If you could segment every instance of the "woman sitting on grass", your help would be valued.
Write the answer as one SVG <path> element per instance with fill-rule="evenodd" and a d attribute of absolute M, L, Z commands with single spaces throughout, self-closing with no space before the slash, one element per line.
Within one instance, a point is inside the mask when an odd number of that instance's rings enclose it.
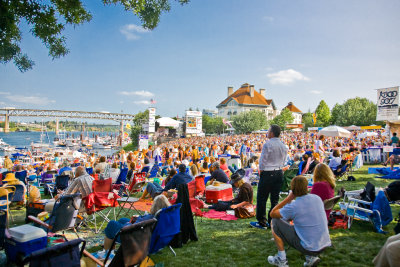
<path fill-rule="evenodd" d="M 122 218 L 117 221 L 111 220 L 107 225 L 104 231 L 105 233 L 104 245 L 104 249 L 107 250 L 111 248 L 112 242 L 114 238 L 120 230 L 122 228 L 128 225 L 137 223 L 154 218 L 155 214 L 160 210 L 171 205 L 168 200 L 164 195 L 158 195 L 154 200 L 149 213 L 138 217 L 132 217 L 131 219 L 127 218 Z M 117 242 L 120 242 L 120 238 L 118 236 Z"/>
<path fill-rule="evenodd" d="M 335 177 L 332 171 L 329 167 L 329 166 L 323 163 L 319 163 L 315 168 L 313 176 L 314 183 L 312 189 L 310 193 L 313 194 L 317 195 L 324 201 L 333 197 L 334 197 L 335 181 Z M 331 211 L 332 210 L 325 210 L 328 219 Z"/>
<path fill-rule="evenodd" d="M 231 201 L 218 201 L 218 203 L 211 205 L 206 205 L 203 207 L 210 209 L 214 209 L 218 211 L 234 210 L 235 209 L 249 204 L 253 204 L 253 189 L 251 185 L 243 180 L 244 172 L 236 171 L 231 177 L 231 181 L 233 185 L 239 189 L 237 196 Z"/>

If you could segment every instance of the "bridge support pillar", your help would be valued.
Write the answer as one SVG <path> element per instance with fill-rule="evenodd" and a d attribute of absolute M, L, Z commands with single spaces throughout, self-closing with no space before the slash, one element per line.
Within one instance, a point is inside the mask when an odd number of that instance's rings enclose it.
<path fill-rule="evenodd" d="M 123 147 L 122 146 L 123 137 L 124 127 L 124 122 L 122 121 L 120 121 L 120 126 L 119 141 L 119 146 Z"/>
<path fill-rule="evenodd" d="M 59 135 L 59 120 L 57 117 L 56 119 L 55 134 L 58 135 Z"/>
<path fill-rule="evenodd" d="M 85 123 L 83 121 L 82 126 L 82 131 L 84 134 L 85 130 Z"/>
<path fill-rule="evenodd" d="M 9 116 L 7 112 L 5 115 L 5 120 L 4 133 L 9 133 Z"/>

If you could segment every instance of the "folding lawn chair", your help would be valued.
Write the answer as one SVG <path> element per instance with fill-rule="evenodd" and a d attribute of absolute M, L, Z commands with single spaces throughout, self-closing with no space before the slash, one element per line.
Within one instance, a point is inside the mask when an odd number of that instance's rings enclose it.
<path fill-rule="evenodd" d="M 134 266 L 139 264 L 146 259 L 149 251 L 150 241 L 152 234 L 153 228 L 157 221 L 156 219 L 151 219 L 139 223 L 126 226 L 121 229 L 114 238 L 111 247 L 108 251 L 104 261 L 101 261 L 85 251 L 84 254 L 92 260 L 99 266 L 106 266 L 108 261 L 110 257 L 110 254 L 119 236 L 121 244 L 112 260 L 108 266 Z"/>
<path fill-rule="evenodd" d="M 139 198 L 133 196 L 137 193 L 140 192 L 143 187 L 145 186 L 146 182 L 146 173 L 135 173 L 133 179 L 131 179 L 131 182 L 127 190 L 125 191 L 126 197 L 122 197 L 118 199 L 119 210 L 116 216 L 118 218 L 119 215 L 124 208 L 128 210 L 124 213 L 124 217 L 132 208 L 141 215 L 142 215 L 142 213 L 134 207 L 134 203 L 140 200 L 139 199 Z M 131 206 L 127 207 L 127 204 L 129 205 Z"/>
<path fill-rule="evenodd" d="M 180 233 L 180 209 L 183 204 L 179 203 L 168 207 L 164 208 L 160 210 L 156 213 L 157 223 L 154 229 L 151 237 L 151 241 L 149 250 L 149 254 L 153 254 L 156 253 L 165 247 L 168 246 L 175 256 L 177 256 L 175 252 L 169 244 L 176 234 Z"/>
<path fill-rule="evenodd" d="M 27 183 L 26 179 L 27 177 L 27 172 L 28 171 L 25 170 L 21 171 L 15 172 L 15 178 L 21 181 L 26 185 Z"/>
<path fill-rule="evenodd" d="M 38 250 L 25 257 L 23 264 L 25 265 L 29 263 L 29 267 L 37 267 L 66 266 L 77 267 L 81 266 L 80 260 L 83 253 L 85 247 L 86 241 L 78 238 L 73 240 L 69 241 L 50 247 Z M 83 243 L 81 248 L 78 247 Z"/>
<path fill-rule="evenodd" d="M 50 215 L 49 219 L 44 222 L 36 217 L 29 215 L 28 219 L 36 224 L 43 226 L 48 232 L 56 233 L 57 232 L 62 231 L 63 235 L 65 230 L 72 229 L 77 233 L 75 225 L 79 210 L 82 199 L 81 198 L 81 193 L 76 193 L 78 194 L 64 195 L 58 198 L 55 203 L 53 209 Z"/>
<path fill-rule="evenodd" d="M 10 211 L 10 206 L 13 195 L 15 191 L 15 187 L 11 186 L 6 186 L 8 187 L 0 187 L 0 210 L 5 210 L 7 213 L 7 225 L 9 224 L 9 220 L 8 218 L 12 218 L 10 219 L 13 220 L 12 215 Z"/>
<path fill-rule="evenodd" d="M 123 168 L 119 170 L 121 171 L 120 172 L 116 182 L 116 184 L 120 184 L 125 183 L 126 179 L 127 179 L 128 169 L 129 168 Z"/>
<path fill-rule="evenodd" d="M 115 208 L 118 204 L 117 199 L 119 198 L 118 194 L 114 193 L 112 190 L 112 179 L 110 178 L 105 180 L 94 180 L 92 183 L 92 193 L 85 197 L 84 200 L 87 214 L 92 216 L 92 219 L 88 219 L 88 221 L 93 223 L 95 227 L 95 233 L 97 234 L 101 229 L 105 222 L 109 222 L 110 220 L 108 217 L 113 210 L 115 220 Z M 97 218 L 96 214 L 100 216 L 103 219 L 99 228 L 97 225 Z M 112 208 L 107 211 L 103 211 L 107 208 Z"/>
<path fill-rule="evenodd" d="M 69 179 L 70 181 L 70 176 L 68 175 L 60 175 L 55 177 L 55 183 L 50 183 L 44 184 L 51 196 L 53 199 L 53 195 L 57 195 L 57 191 L 60 190 L 64 190 L 68 187 Z"/>
<path fill-rule="evenodd" d="M 348 228 L 350 228 L 355 218 L 357 220 L 367 221 L 372 223 L 376 232 L 381 233 L 385 233 L 382 228 L 382 226 L 386 226 L 388 224 L 393 220 L 391 208 L 385 194 L 382 190 L 378 192 L 376 197 L 369 198 L 368 193 L 366 194 L 367 191 L 373 192 L 371 195 L 374 195 L 374 191 L 374 186 L 368 182 L 366 188 L 364 189 L 352 191 L 345 191 L 344 201 L 340 203 L 341 209 L 344 210 L 345 214 L 348 218 Z"/>
<path fill-rule="evenodd" d="M 196 197 L 200 197 L 200 198 L 204 196 L 206 188 L 205 185 L 204 181 L 205 179 L 205 175 L 200 175 L 195 177 L 196 195 Z"/>
<path fill-rule="evenodd" d="M 154 164 L 152 168 L 151 169 L 148 174 L 148 178 L 154 178 L 158 176 L 159 167 L 158 164 Z"/>

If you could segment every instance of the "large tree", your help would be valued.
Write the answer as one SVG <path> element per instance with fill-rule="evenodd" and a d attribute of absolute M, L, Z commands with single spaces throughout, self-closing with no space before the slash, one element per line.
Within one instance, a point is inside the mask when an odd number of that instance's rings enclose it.
<path fill-rule="evenodd" d="M 304 124 L 304 130 L 308 130 L 309 127 L 313 127 L 314 126 L 312 113 L 310 111 L 308 112 L 303 114 L 302 117 L 302 121 Z"/>
<path fill-rule="evenodd" d="M 47 1 L 35 0 L 0 0 L 0 62 L 4 64 L 13 61 L 21 72 L 27 71 L 33 67 L 34 63 L 20 47 L 22 36 L 20 27 L 22 22 L 26 22 L 30 28 L 30 32 L 36 37 L 40 39 L 49 50 L 49 56 L 55 59 L 66 55 L 69 51 L 66 45 L 66 39 L 63 35 L 63 31 L 67 25 L 77 26 L 91 20 L 92 16 L 88 10 L 86 10 L 81 0 L 51 0 Z M 154 29 L 158 24 L 162 13 L 170 11 L 170 0 L 102 0 L 104 4 L 120 4 L 124 7 L 126 11 L 131 11 L 141 20 L 143 28 L 150 29 Z M 187 3 L 190 0 L 176 0 L 183 4 Z"/>
<path fill-rule="evenodd" d="M 149 121 L 149 112 L 147 109 L 146 111 L 137 113 L 135 116 L 135 117 L 132 122 L 131 129 L 131 135 L 130 135 L 134 149 L 137 149 L 139 142 L 139 136 L 142 131 L 142 124 L 150 122 Z"/>
<path fill-rule="evenodd" d="M 286 130 L 286 124 L 291 123 L 293 122 L 294 118 L 293 114 L 292 113 L 289 109 L 285 108 L 284 108 L 279 115 L 278 115 L 272 120 L 272 124 L 275 124 L 281 127 L 282 130 Z"/>
<path fill-rule="evenodd" d="M 335 114 L 335 120 L 336 124 L 343 126 L 355 125 L 360 126 L 364 126 L 374 124 L 382 124 L 382 122 L 377 122 L 376 117 L 377 109 L 376 104 L 366 98 L 355 97 L 355 98 L 349 99 L 341 105 L 336 104 L 333 111 Z"/>
<path fill-rule="evenodd" d="M 317 120 L 316 125 L 321 126 L 328 126 L 330 122 L 330 119 L 331 115 L 329 107 L 324 100 L 321 100 L 315 111 Z"/>
<path fill-rule="evenodd" d="M 225 126 L 223 122 L 221 117 L 211 117 L 207 115 L 203 115 L 202 118 L 202 127 L 205 133 L 208 134 L 217 134 L 222 133 Z"/>
<path fill-rule="evenodd" d="M 264 129 L 268 127 L 268 122 L 264 112 L 263 114 L 263 112 L 256 110 L 251 110 L 251 111 L 240 113 L 240 114 L 233 117 L 233 121 L 232 125 L 238 133 L 248 133 L 262 129 Z"/>

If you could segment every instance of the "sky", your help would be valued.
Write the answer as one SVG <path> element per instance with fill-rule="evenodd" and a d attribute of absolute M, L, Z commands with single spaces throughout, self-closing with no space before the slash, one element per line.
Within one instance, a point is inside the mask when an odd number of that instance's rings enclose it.
<path fill-rule="evenodd" d="M 93 19 L 88 23 L 74 27 L 67 26 L 64 33 L 70 53 L 63 58 L 52 60 L 43 44 L 31 35 L 27 25 L 22 25 L 23 35 L 21 47 L 36 63 L 33 69 L 21 74 L 12 63 L 0 66 L 0 106 L 23 108 L 118 112 L 134 114 L 147 108 L 151 98 L 156 101 L 157 114 L 161 116 L 182 116 L 188 108 L 213 109 L 227 97 L 227 86 L 233 86 L 236 91 L 243 83 L 253 84 L 256 89 L 265 88 L 267 99 L 273 99 L 278 108 L 283 108 L 291 101 L 303 112 L 314 111 L 320 101 L 324 100 L 332 108 L 335 103 L 342 103 L 347 99 L 359 96 L 376 102 L 376 89 L 400 85 L 400 0 L 340 0 L 332 1 L 300 0 L 294 1 L 252 0 L 193 0 L 188 4 L 182 6 L 173 1 L 171 11 L 162 15 L 159 26 L 151 31 L 142 28 L 140 20 L 131 12 L 127 12 L 120 6 L 108 5 L 104 6 L 100 0 L 92 1 L 84 0 L 87 9 L 92 13 Z"/>

